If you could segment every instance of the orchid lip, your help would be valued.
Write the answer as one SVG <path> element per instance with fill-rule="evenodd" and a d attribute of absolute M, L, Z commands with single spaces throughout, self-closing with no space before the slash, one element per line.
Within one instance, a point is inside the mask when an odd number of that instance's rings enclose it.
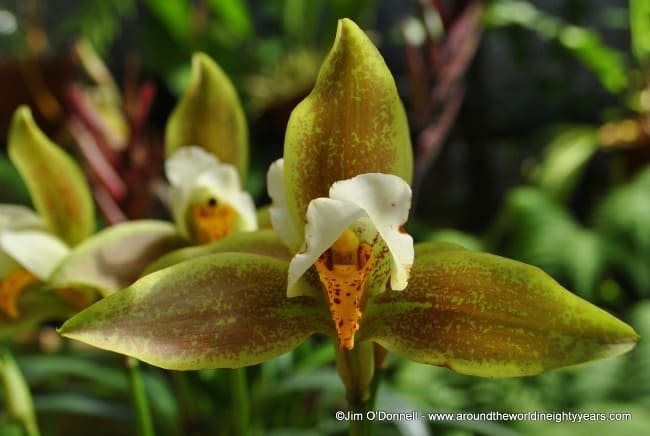
<path fill-rule="evenodd" d="M 410 187 L 398 176 L 376 173 L 362 175 L 332 184 L 329 198 L 318 198 L 311 201 L 307 210 L 304 238 L 302 242 L 302 248 L 294 257 L 290 265 L 287 292 L 289 297 L 302 295 L 301 287 L 297 286 L 299 279 L 317 260 L 326 250 L 332 246 L 347 228 L 353 229 L 361 241 L 370 245 L 373 249 L 376 260 L 368 282 L 368 290 L 371 294 L 382 292 L 386 287 L 386 282 L 390 277 L 390 289 L 401 290 L 406 287 L 409 271 L 414 258 L 412 237 L 401 230 L 408 215 L 411 195 Z M 291 222 L 275 220 L 274 226 L 280 235 L 290 229 Z M 290 215 L 279 210 L 276 216 L 288 219 Z M 274 206 L 280 209 L 280 205 Z"/>

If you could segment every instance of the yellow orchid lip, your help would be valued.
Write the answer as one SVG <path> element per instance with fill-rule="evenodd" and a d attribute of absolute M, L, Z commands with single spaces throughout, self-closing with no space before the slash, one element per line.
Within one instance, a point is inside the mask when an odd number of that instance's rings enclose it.
<path fill-rule="evenodd" d="M 0 311 L 4 312 L 10 319 L 18 319 L 20 315 L 17 305 L 18 298 L 23 290 L 30 284 L 38 280 L 38 278 L 33 274 L 23 269 L 15 269 L 8 274 L 4 278 L 0 280 Z"/>
<path fill-rule="evenodd" d="M 354 346 L 354 336 L 359 327 L 359 321 L 362 316 L 362 309 L 365 302 L 364 293 L 368 276 L 375 264 L 375 258 L 372 247 L 368 244 L 360 242 L 356 235 L 347 228 L 336 242 L 320 256 L 315 265 L 327 298 L 331 315 L 337 332 L 339 349 L 346 349 L 351 350 Z"/>
<path fill-rule="evenodd" d="M 212 196 L 206 203 L 193 206 L 192 209 L 195 239 L 199 244 L 205 244 L 217 241 L 233 233 L 236 216 L 235 210 L 227 204 L 217 202 L 217 200 Z"/>

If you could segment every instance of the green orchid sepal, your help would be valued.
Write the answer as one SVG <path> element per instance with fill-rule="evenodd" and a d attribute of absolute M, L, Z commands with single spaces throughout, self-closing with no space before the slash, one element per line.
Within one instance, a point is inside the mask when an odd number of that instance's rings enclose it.
<path fill-rule="evenodd" d="M 239 367 L 256 364 L 278 356 L 293 349 L 315 332 L 334 335 L 327 309 L 317 300 L 308 297 L 286 298 L 286 281 L 288 262 L 260 255 L 237 253 L 216 253 L 178 264 L 145 276 L 131 286 L 100 301 L 68 320 L 59 330 L 62 335 L 101 348 L 128 355 L 153 365 L 169 369 L 184 370 Z"/>
<path fill-rule="evenodd" d="M 58 146 L 51 141 L 37 126 L 28 107 L 20 106 L 14 114 L 8 138 L 8 154 L 28 187 L 35 209 L 43 219 L 49 231 L 70 245 L 76 245 L 94 232 L 95 228 L 94 205 L 89 187 L 78 164 Z"/>
<path fill-rule="evenodd" d="M 168 120 L 165 133 L 166 156 L 169 157 L 180 148 L 190 145 L 198 145 L 218 158 L 222 162 L 234 165 L 237 169 L 241 183 L 246 180 L 248 164 L 248 129 L 245 115 L 240 100 L 232 83 L 216 62 L 204 53 L 195 53 L 192 58 L 192 64 L 190 84 Z"/>
<path fill-rule="evenodd" d="M 335 41 L 320 70 L 312 92 L 292 111 L 287 127 L 284 148 L 284 185 L 288 211 L 299 236 L 304 234 L 304 219 L 309 203 L 314 199 L 328 196 L 328 191 L 333 183 L 366 173 L 382 173 L 397 175 L 407 183 L 412 181 L 413 165 L 412 147 L 406 115 L 393 78 L 382 56 L 367 35 L 350 19 L 339 20 Z"/>
<path fill-rule="evenodd" d="M 97 293 L 106 296 L 131 284 L 139 278 L 147 266 L 162 256 L 187 244 L 179 234 L 175 226 L 164 221 L 148 220 L 137 220 L 124 222 L 108 227 L 89 238 L 71 250 L 54 271 L 48 281 L 48 287 L 52 290 L 75 290 L 82 293 Z"/>
<path fill-rule="evenodd" d="M 639 337 L 632 327 L 565 289 L 540 269 L 517 261 L 485 253 L 474 252 L 445 243 L 416 244 L 416 258 L 407 289 L 401 293 L 387 292 L 372 298 L 366 307 L 358 335 L 358 341 L 375 341 L 390 351 L 415 361 L 449 368 L 459 373 L 489 377 L 506 377 L 538 374 L 545 371 L 621 354 L 633 349 Z"/>
<path fill-rule="evenodd" d="M 485 253 L 477 253 L 443 244 L 417 247 L 422 255 L 416 259 L 407 290 L 387 291 L 369 298 L 362 317 L 355 347 L 366 342 L 376 342 L 390 351 L 420 362 L 449 367 L 461 373 L 493 377 L 528 375 L 623 353 L 635 346 L 638 336 L 630 326 L 572 294 L 540 270 L 525 264 Z M 301 297 L 286 298 L 288 262 L 254 254 L 225 252 L 203 256 L 157 271 L 88 308 L 65 323 L 59 331 L 63 335 L 102 348 L 129 355 L 158 366 L 173 369 L 200 369 L 244 366 L 261 362 L 290 350 L 315 332 L 337 337 L 324 298 Z M 299 283 L 305 287 L 315 287 L 319 284 L 306 279 Z"/>

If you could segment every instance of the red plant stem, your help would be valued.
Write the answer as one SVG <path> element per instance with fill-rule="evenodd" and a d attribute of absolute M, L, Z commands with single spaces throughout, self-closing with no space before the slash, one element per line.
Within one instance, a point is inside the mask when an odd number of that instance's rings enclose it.
<path fill-rule="evenodd" d="M 431 124 L 421 131 L 417 138 L 416 149 L 417 160 L 415 160 L 414 177 L 414 189 L 418 188 L 428 169 L 437 156 L 446 137 L 455 120 L 464 98 L 464 89 L 458 89 L 453 97 L 448 97 L 446 102 L 436 120 L 436 122 Z"/>
<path fill-rule="evenodd" d="M 129 118 L 131 126 L 131 142 L 137 141 L 143 129 L 146 120 L 150 112 L 151 107 L 156 94 L 156 86 L 148 80 L 139 87 L 136 100 L 132 106 Z"/>
<path fill-rule="evenodd" d="M 113 198 L 119 201 L 125 197 L 127 193 L 127 188 L 125 184 L 118 174 L 100 151 L 94 138 L 88 131 L 78 118 L 74 115 L 67 120 L 66 125 L 68 130 L 74 138 L 82 155 L 98 180 L 104 187 L 107 193 Z"/>
<path fill-rule="evenodd" d="M 118 139 L 107 129 L 93 104 L 89 102 L 81 89 L 75 85 L 71 85 L 66 88 L 65 95 L 71 111 L 81 122 L 94 138 L 98 148 L 112 166 L 116 165 L 120 160 L 118 150 L 124 147 L 124 144 L 120 144 Z"/>

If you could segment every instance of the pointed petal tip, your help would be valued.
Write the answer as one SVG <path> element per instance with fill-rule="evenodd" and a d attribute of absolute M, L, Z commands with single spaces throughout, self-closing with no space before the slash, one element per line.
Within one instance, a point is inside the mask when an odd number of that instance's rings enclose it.
<path fill-rule="evenodd" d="M 196 52 L 192 55 L 191 62 L 191 83 L 196 86 L 205 76 L 205 72 L 211 68 L 214 68 L 215 64 L 213 60 L 204 52 Z"/>
<path fill-rule="evenodd" d="M 336 39 L 338 39 L 341 35 L 351 32 L 359 31 L 363 32 L 359 26 L 352 19 L 348 18 L 342 18 L 338 20 Z"/>
<path fill-rule="evenodd" d="M 33 116 L 30 108 L 26 105 L 21 105 L 15 110 L 13 118 L 13 123 L 20 122 L 28 122 L 33 121 Z"/>
<path fill-rule="evenodd" d="M 11 122 L 8 137 L 8 146 L 11 157 L 11 150 L 16 147 L 15 143 L 20 136 L 27 134 L 34 134 L 39 131 L 35 123 L 32 112 L 30 107 L 26 105 L 20 105 L 14 112 Z"/>

